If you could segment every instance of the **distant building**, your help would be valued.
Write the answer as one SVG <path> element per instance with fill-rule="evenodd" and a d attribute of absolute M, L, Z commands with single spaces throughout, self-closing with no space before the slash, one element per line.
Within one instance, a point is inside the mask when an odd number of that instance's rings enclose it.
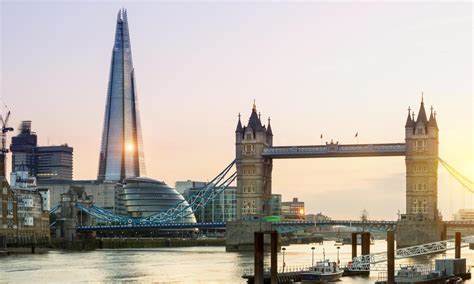
<path fill-rule="evenodd" d="M 94 203 L 97 206 L 110 211 L 115 212 L 115 207 L 116 189 L 117 183 L 103 182 L 92 180 L 43 180 L 38 182 L 38 187 L 41 189 L 50 189 L 51 207 L 53 208 L 61 202 L 61 195 L 67 193 L 71 187 L 82 188 L 89 196 L 93 197 Z"/>
<path fill-rule="evenodd" d="M 224 222 L 236 220 L 236 192 L 237 190 L 235 186 L 230 186 L 213 199 L 212 199 L 203 207 L 195 212 L 195 216 L 198 223 L 207 222 Z M 175 186 L 183 188 L 187 187 L 184 191 L 184 196 L 187 201 L 190 202 L 193 196 L 205 187 L 207 183 L 206 182 L 192 181 L 187 181 L 183 182 L 177 181 Z M 192 187 L 188 186 L 192 185 Z"/>
<path fill-rule="evenodd" d="M 31 131 L 31 121 L 22 121 L 22 122 L 19 128 L 19 132 L 17 136 L 12 137 L 12 141 L 10 145 L 10 150 L 12 153 L 12 171 L 16 171 L 18 167 L 26 167 L 29 174 L 34 176 L 36 173 L 34 150 L 37 146 L 37 134 Z"/>
<path fill-rule="evenodd" d="M 317 213 L 319 214 L 309 214 L 305 216 L 305 220 L 308 221 L 312 222 L 321 221 L 326 221 L 331 220 L 331 218 L 321 213 Z"/>
<path fill-rule="evenodd" d="M 0 197 L 0 235 L 7 235 L 7 242 L 24 243 L 30 242 L 33 237 L 39 242 L 47 241 L 50 237 L 49 207 L 49 192 L 46 190 L 39 190 L 36 185 L 36 179 L 29 175 L 27 168 L 23 169 L 11 174 L 11 186 L 4 180 L 2 183 L 2 193 Z"/>
<path fill-rule="evenodd" d="M 280 194 L 272 194 L 271 199 L 271 208 L 272 210 L 271 215 L 274 216 L 281 216 L 282 214 L 282 195 Z"/>
<path fill-rule="evenodd" d="M 474 209 L 460 209 L 457 213 L 453 214 L 453 217 L 454 221 L 474 221 Z"/>
<path fill-rule="evenodd" d="M 36 176 L 38 181 L 47 180 L 73 180 L 73 148 L 66 144 L 58 146 L 44 146 L 36 147 L 34 152 L 35 158 Z"/>
<path fill-rule="evenodd" d="M 6 180 L 1 181 L 2 191 L 0 197 L 0 225 L 1 223 L 0 232 L 1 235 L 12 236 L 17 236 L 17 227 L 18 222 L 17 215 L 17 201 L 13 191 Z"/>
<path fill-rule="evenodd" d="M 181 194 L 185 194 L 185 191 L 189 189 L 196 188 L 203 188 L 208 183 L 204 182 L 196 181 L 186 180 L 188 181 L 176 181 L 175 186 L 176 191 L 177 191 Z"/>
<path fill-rule="evenodd" d="M 292 201 L 284 202 L 282 202 L 282 215 L 284 219 L 291 220 L 303 220 L 305 215 L 305 211 L 304 202 L 300 201 L 295 196 Z"/>
<path fill-rule="evenodd" d="M 10 148 L 12 155 L 12 172 L 20 170 L 27 170 L 29 175 L 35 176 L 38 181 L 49 180 L 72 180 L 73 176 L 73 148 L 66 144 L 58 146 L 37 146 L 37 134 L 31 130 L 31 121 L 23 121 L 19 128 L 19 132 L 16 136 L 12 137 L 12 141 Z"/>

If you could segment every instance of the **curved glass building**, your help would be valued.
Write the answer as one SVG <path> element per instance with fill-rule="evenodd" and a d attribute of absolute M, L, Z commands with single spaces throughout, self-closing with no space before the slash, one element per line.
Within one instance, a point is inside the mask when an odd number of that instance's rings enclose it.
<path fill-rule="evenodd" d="M 173 208 L 178 203 L 184 199 L 184 197 L 174 189 L 170 187 L 163 182 L 143 177 L 134 177 L 125 179 L 124 183 L 117 193 L 117 209 L 119 214 L 135 217 L 146 217 L 152 214 Z M 170 222 L 183 223 L 195 223 L 196 221 L 195 217 L 190 208 L 184 212 L 185 217 L 180 217 Z"/>

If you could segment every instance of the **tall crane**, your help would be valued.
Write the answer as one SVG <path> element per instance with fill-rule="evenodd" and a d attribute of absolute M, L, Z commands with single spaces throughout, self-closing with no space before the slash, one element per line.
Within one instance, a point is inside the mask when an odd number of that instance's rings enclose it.
<path fill-rule="evenodd" d="M 2 176 L 6 178 L 6 155 L 9 151 L 7 147 L 6 146 L 7 132 L 15 130 L 13 128 L 8 126 L 8 123 L 11 112 L 8 109 L 6 105 L 5 106 L 7 109 L 7 113 L 4 120 L 3 115 L 0 115 L 1 131 L 2 131 L 1 136 L 1 146 L 0 151 L 1 159 L 1 163 L 0 168 L 1 166 L 0 176 Z"/>

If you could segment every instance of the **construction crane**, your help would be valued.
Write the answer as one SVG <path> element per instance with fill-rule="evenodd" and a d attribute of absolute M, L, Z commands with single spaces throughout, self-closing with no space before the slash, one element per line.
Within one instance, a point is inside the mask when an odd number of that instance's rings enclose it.
<path fill-rule="evenodd" d="M 7 113 L 4 119 L 2 115 L 0 115 L 1 131 L 2 129 L 1 138 L 1 146 L 0 151 L 2 158 L 1 156 L 2 161 L 1 162 L 2 164 L 0 165 L 2 168 L 0 174 L 0 176 L 6 177 L 6 155 L 9 151 L 6 146 L 6 141 L 7 137 L 6 136 L 7 132 L 15 130 L 13 128 L 8 126 L 8 123 L 11 112 L 8 109 L 6 105 L 5 104 L 5 108 L 7 108 Z"/>

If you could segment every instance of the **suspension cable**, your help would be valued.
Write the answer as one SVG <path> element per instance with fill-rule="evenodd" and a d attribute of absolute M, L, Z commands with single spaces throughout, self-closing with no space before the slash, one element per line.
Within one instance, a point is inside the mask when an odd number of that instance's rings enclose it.
<path fill-rule="evenodd" d="M 455 169 L 445 161 L 439 157 L 438 158 L 438 159 L 443 166 L 450 174 L 453 177 L 466 189 L 473 193 L 474 193 L 473 185 L 473 181 L 468 178 L 464 176 Z"/>

